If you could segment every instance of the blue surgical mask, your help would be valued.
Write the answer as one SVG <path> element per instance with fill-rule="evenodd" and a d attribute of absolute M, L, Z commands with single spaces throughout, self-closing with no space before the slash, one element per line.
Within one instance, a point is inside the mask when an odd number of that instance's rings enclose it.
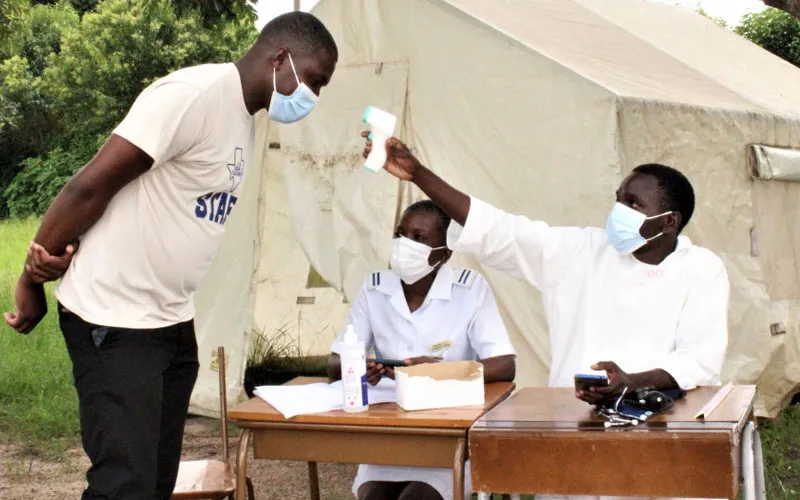
<path fill-rule="evenodd" d="M 663 231 L 650 238 L 644 238 L 640 232 L 642 226 L 646 220 L 658 218 L 672 213 L 672 211 L 663 213 L 652 217 L 648 217 L 640 212 L 620 203 L 616 203 L 608 217 L 606 227 L 607 238 L 609 242 L 620 254 L 627 255 L 632 253 L 641 248 L 646 244 L 664 234 Z"/>
<path fill-rule="evenodd" d="M 277 91 L 276 80 L 276 71 L 273 67 L 273 92 L 270 103 L 268 114 L 272 120 L 282 123 L 293 123 L 307 116 L 313 109 L 318 102 L 319 98 L 306 84 L 300 81 L 296 72 L 290 53 L 289 58 L 290 64 L 298 84 L 294 92 L 289 96 L 281 94 Z"/>

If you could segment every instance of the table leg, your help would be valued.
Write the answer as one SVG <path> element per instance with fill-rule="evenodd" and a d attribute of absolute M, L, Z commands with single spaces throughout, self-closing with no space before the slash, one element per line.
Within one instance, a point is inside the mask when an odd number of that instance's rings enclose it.
<path fill-rule="evenodd" d="M 249 443 L 251 433 L 250 429 L 245 428 L 242 431 L 239 441 L 237 454 L 236 471 L 236 483 L 235 500 L 247 500 L 247 459 Z"/>
<path fill-rule="evenodd" d="M 491 500 L 491 494 L 489 493 L 483 492 L 479 492 L 477 494 L 478 496 L 478 500 Z"/>
<path fill-rule="evenodd" d="M 742 457 L 741 461 L 743 481 L 743 492 L 742 496 L 743 500 L 756 500 L 756 484 L 754 462 L 754 445 L 753 440 L 755 424 L 752 421 L 747 423 L 743 432 L 742 441 Z"/>
<path fill-rule="evenodd" d="M 309 483 L 310 491 L 310 496 L 311 500 L 320 500 L 319 484 L 318 467 L 317 462 L 308 462 Z"/>
<path fill-rule="evenodd" d="M 765 470 L 764 469 L 762 446 L 759 429 L 754 425 L 753 445 L 754 443 L 754 467 L 756 495 L 756 500 L 766 500 Z"/>
<path fill-rule="evenodd" d="M 453 479 L 453 500 L 464 500 L 464 479 L 466 455 L 466 438 L 462 438 L 457 441 L 454 457 L 453 472 L 454 472 Z"/>

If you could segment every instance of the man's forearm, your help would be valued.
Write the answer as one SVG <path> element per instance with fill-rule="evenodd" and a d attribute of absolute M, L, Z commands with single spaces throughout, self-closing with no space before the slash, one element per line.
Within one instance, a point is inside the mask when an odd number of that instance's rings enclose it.
<path fill-rule="evenodd" d="M 484 365 L 484 383 L 497 382 L 510 382 L 514 380 L 515 376 L 515 356 L 511 355 L 505 355 L 484 359 L 479 361 Z"/>
<path fill-rule="evenodd" d="M 113 197 L 124 187 L 138 177 L 148 171 L 153 163 L 153 159 L 141 149 L 116 134 L 112 134 L 93 159 L 71 179 L 67 183 L 55 199 L 45 215 L 34 241 L 42 246 L 50 255 L 62 255 L 67 245 L 74 242 L 96 223 L 103 214 Z"/>
<path fill-rule="evenodd" d="M 657 369 L 644 372 L 629 374 L 629 378 L 633 383 L 633 387 L 629 387 L 630 390 L 635 390 L 643 388 L 651 388 L 659 390 L 679 388 L 678 384 L 670 374 L 664 370 L 660 369 Z"/>
<path fill-rule="evenodd" d="M 463 226 L 466 222 L 470 207 L 470 197 L 456 189 L 450 185 L 423 165 L 417 164 L 415 171 L 413 181 L 417 186 L 449 216 L 459 224 Z"/>
<path fill-rule="evenodd" d="M 65 250 L 67 245 L 74 242 L 98 221 L 104 212 L 111 199 L 91 190 L 85 190 L 70 181 L 57 196 L 46 213 L 34 240 L 52 255 L 61 255 Z"/>

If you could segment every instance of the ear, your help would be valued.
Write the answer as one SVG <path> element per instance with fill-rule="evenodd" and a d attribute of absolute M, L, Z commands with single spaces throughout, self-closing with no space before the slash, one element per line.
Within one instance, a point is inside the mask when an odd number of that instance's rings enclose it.
<path fill-rule="evenodd" d="M 664 234 L 677 234 L 682 220 L 681 213 L 674 211 L 665 216 L 665 224 L 663 230 Z"/>
<path fill-rule="evenodd" d="M 452 250 L 446 248 L 432 251 L 428 257 L 428 265 L 434 265 L 440 262 L 443 264 L 448 261 L 452 254 Z"/>
<path fill-rule="evenodd" d="M 279 70 L 284 63 L 288 63 L 288 49 L 284 47 L 279 47 L 273 54 L 271 58 L 271 65 L 275 70 Z"/>

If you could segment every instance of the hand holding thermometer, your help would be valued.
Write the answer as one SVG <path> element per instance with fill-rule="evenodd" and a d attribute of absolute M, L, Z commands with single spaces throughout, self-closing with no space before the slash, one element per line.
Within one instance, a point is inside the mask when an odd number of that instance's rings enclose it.
<path fill-rule="evenodd" d="M 387 157 L 387 153 L 385 147 L 385 142 L 393 135 L 397 120 L 396 116 L 372 106 L 368 106 L 362 118 L 363 122 L 368 124 L 371 128 L 369 139 L 373 141 L 372 151 L 367 158 L 364 167 L 371 172 L 376 172 L 384 167 Z"/>

